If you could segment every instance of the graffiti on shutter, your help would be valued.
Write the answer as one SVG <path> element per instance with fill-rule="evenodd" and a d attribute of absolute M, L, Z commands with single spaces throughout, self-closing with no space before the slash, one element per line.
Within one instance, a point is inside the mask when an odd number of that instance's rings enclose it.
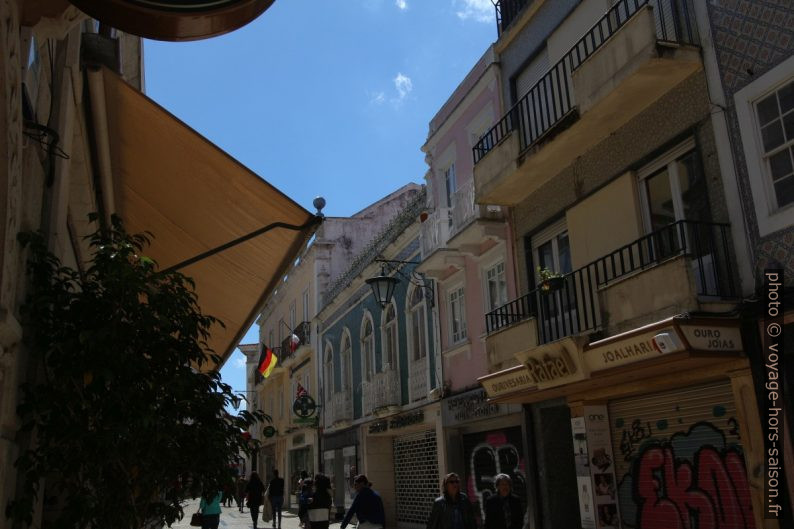
<path fill-rule="evenodd" d="M 621 517 L 627 529 L 754 529 L 754 523 L 748 482 L 735 407 L 730 384 L 726 381 L 611 402 L 609 408 Z"/>

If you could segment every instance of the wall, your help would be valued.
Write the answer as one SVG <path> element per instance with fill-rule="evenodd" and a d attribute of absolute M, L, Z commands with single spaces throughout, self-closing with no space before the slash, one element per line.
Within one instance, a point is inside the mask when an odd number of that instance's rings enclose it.
<path fill-rule="evenodd" d="M 790 251 L 794 241 L 794 225 L 761 238 L 751 190 L 747 162 L 742 147 L 742 142 L 735 104 L 734 94 L 794 54 L 794 27 L 792 23 L 794 7 L 791 3 L 763 4 L 746 0 L 732 2 L 707 2 L 714 47 L 719 67 L 719 74 L 725 94 L 726 114 L 739 189 L 754 263 L 757 287 L 764 268 L 775 262 L 781 263 L 785 269 L 786 286 L 794 286 L 794 252 Z"/>

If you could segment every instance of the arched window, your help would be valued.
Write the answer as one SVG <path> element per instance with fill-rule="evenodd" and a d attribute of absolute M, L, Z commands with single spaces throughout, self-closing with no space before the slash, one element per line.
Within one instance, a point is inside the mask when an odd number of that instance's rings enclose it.
<path fill-rule="evenodd" d="M 361 363 L 363 372 L 362 376 L 363 380 L 369 382 L 374 372 L 375 361 L 374 356 L 374 337 L 372 319 L 367 313 L 364 318 L 361 331 L 361 351 L 362 361 Z"/>
<path fill-rule="evenodd" d="M 333 352 L 332 347 L 329 343 L 325 348 L 324 363 L 324 381 L 326 401 L 330 402 L 332 396 L 334 391 L 333 376 L 334 375 L 333 368 Z"/>
<path fill-rule="evenodd" d="M 427 352 L 427 327 L 426 308 L 423 288 L 415 287 L 411 292 L 408 300 L 410 337 L 411 357 L 413 361 L 418 361 L 426 358 Z"/>
<path fill-rule="evenodd" d="M 346 391 L 350 389 L 352 385 L 351 351 L 351 343 L 349 331 L 346 329 L 344 330 L 340 348 L 340 363 L 341 384 L 338 390 L 342 391 Z"/>
<path fill-rule="evenodd" d="M 396 310 L 394 304 L 390 303 L 386 308 L 383 315 L 382 336 L 382 371 L 389 369 L 396 369 L 397 349 L 398 345 L 397 324 Z"/>

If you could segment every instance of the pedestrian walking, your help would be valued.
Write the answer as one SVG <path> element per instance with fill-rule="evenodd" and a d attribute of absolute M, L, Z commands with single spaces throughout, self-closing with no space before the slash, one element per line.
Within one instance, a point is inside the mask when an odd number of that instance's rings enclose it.
<path fill-rule="evenodd" d="M 244 506 L 246 493 L 247 481 L 243 476 L 240 476 L 236 484 L 236 499 L 239 512 L 244 512 Z"/>
<path fill-rule="evenodd" d="M 280 477 L 277 469 L 272 470 L 273 477 L 269 483 L 268 489 L 269 493 L 269 501 L 272 507 L 273 525 L 274 529 L 281 529 L 282 514 L 282 510 L 284 498 L 284 479 Z"/>
<path fill-rule="evenodd" d="M 315 475 L 313 482 L 315 484 L 308 500 L 307 509 L 310 529 L 329 529 L 330 511 L 332 504 L 332 500 L 330 490 L 331 486 L 330 479 L 323 474 L 319 473 Z"/>
<path fill-rule="evenodd" d="M 313 485 L 313 481 L 307 477 L 300 480 L 301 486 L 298 495 L 298 503 L 299 507 L 298 511 L 298 515 L 300 522 L 300 527 L 307 528 L 309 527 L 308 511 L 308 501 L 311 496 Z"/>
<path fill-rule="evenodd" d="M 371 489 L 372 485 L 364 474 L 355 476 L 353 480 L 353 487 L 355 491 L 355 497 L 344 518 L 339 529 L 344 529 L 350 522 L 351 518 L 355 515 L 358 520 L 358 529 L 383 529 L 385 522 L 385 513 L 382 500 L 378 493 Z"/>
<path fill-rule="evenodd" d="M 512 479 L 506 474 L 498 474 L 495 478 L 496 490 L 496 494 L 491 495 L 485 502 L 485 512 L 484 529 L 519 529 L 523 527 L 524 523 L 524 509 L 520 499 L 512 493 Z"/>
<path fill-rule="evenodd" d="M 214 489 L 208 489 L 202 494 L 200 502 L 199 509 L 202 515 L 202 529 L 218 529 L 220 521 L 221 507 L 222 492 Z"/>
<path fill-rule="evenodd" d="M 443 479 L 443 494 L 434 501 L 430 517 L 427 524 L 427 529 L 476 529 L 476 523 L 472 506 L 467 496 L 460 491 L 460 477 L 455 473 L 450 473 Z"/>
<path fill-rule="evenodd" d="M 230 476 L 224 485 L 223 490 L 222 498 L 222 502 L 223 506 L 231 508 L 234 500 L 236 485 L 234 478 Z"/>
<path fill-rule="evenodd" d="M 263 504 L 265 487 L 264 484 L 256 472 L 251 472 L 246 488 L 247 505 L 248 505 L 253 523 L 253 529 L 257 529 L 259 512 L 259 508 Z"/>

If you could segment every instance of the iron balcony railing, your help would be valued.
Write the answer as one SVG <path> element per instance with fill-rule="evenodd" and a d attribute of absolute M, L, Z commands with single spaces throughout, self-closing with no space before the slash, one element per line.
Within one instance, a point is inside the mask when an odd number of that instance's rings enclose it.
<path fill-rule="evenodd" d="M 282 362 L 293 356 L 299 347 L 310 344 L 311 334 L 311 323 L 306 321 L 305 321 L 298 324 L 290 335 L 283 339 L 280 347 L 283 357 L 279 356 L 279 358 Z M 291 342 L 291 334 L 298 336 L 298 342 L 294 347 Z"/>
<path fill-rule="evenodd" d="M 486 329 L 489 334 L 532 317 L 537 319 L 539 343 L 546 343 L 570 336 L 600 329 L 602 322 L 602 312 L 599 305 L 598 289 L 629 274 L 655 266 L 673 257 L 685 256 L 690 264 L 697 294 L 702 297 L 733 298 L 737 295 L 735 278 L 731 257 L 730 224 L 695 221 L 678 221 L 653 232 L 564 276 L 554 290 L 547 290 L 542 286 L 486 314 Z"/>
<path fill-rule="evenodd" d="M 689 3 L 693 0 L 618 0 L 616 4 L 587 32 L 573 46 L 550 70 L 533 85 L 528 91 L 489 131 L 484 134 L 473 148 L 474 164 L 478 162 L 510 133 L 517 129 L 519 136 L 519 147 L 522 152 L 540 140 L 554 127 L 576 111 L 571 73 L 598 49 L 644 6 L 652 6 L 656 25 L 657 41 L 684 44 L 696 44 L 697 40 L 693 10 Z"/>
<path fill-rule="evenodd" d="M 498 35 L 501 35 L 515 20 L 520 12 L 526 5 L 530 4 L 533 0 L 498 0 L 494 2 L 496 14 L 496 18 Z"/>

